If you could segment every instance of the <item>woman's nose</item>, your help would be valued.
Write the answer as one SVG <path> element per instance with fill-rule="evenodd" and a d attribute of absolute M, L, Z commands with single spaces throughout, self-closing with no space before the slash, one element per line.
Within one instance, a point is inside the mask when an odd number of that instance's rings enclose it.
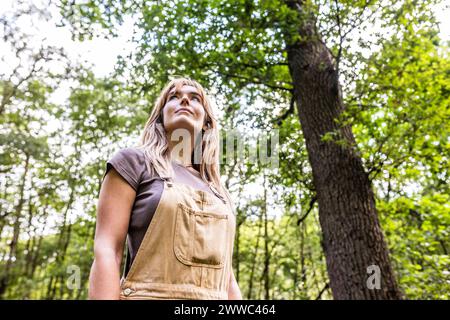
<path fill-rule="evenodd" d="M 187 95 L 183 95 L 181 99 L 181 103 L 186 102 L 188 103 L 189 101 Z"/>

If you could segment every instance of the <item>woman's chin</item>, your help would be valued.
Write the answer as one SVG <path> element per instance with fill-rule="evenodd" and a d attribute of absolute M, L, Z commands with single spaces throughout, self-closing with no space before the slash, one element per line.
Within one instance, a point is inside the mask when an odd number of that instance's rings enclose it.
<path fill-rule="evenodd" d="M 196 126 L 195 125 L 191 120 L 186 117 L 179 117 L 179 118 L 167 125 L 166 124 L 166 128 L 170 129 L 168 131 L 174 132 L 175 130 L 182 129 L 186 130 L 190 132 L 193 132 Z M 201 129 L 201 127 L 199 127 L 198 130 L 199 132 Z"/>

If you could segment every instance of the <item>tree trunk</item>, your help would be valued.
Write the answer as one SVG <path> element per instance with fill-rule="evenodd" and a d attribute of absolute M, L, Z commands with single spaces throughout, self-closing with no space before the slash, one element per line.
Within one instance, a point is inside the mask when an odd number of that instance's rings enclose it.
<path fill-rule="evenodd" d="M 3 230 L 3 229 L 7 222 L 7 217 L 10 213 L 11 212 L 7 212 L 3 207 L 3 203 L 1 201 L 0 204 L 0 239 L 2 238 Z M 1 197 L 2 199 L 6 200 L 8 199 L 8 195 L 7 191 L 9 186 L 8 181 L 9 183 L 9 179 L 5 179 L 4 184 L 5 182 L 4 188 Z"/>
<path fill-rule="evenodd" d="M 269 240 L 268 229 L 267 203 L 267 191 L 266 180 L 266 176 L 264 173 L 264 197 L 263 210 L 264 232 L 264 269 L 263 273 L 264 281 L 264 289 L 265 295 L 264 299 L 269 301 L 270 297 L 269 289 L 270 287 L 270 269 L 269 271 L 270 263 L 270 255 L 268 245 Z"/>
<path fill-rule="evenodd" d="M 44 299 L 49 300 L 53 300 L 54 298 L 54 278 L 56 278 L 52 275 L 50 278 L 47 288 L 46 298 Z"/>
<path fill-rule="evenodd" d="M 313 175 L 313 180 L 318 199 L 320 222 L 323 234 L 323 242 L 332 293 L 335 299 L 400 299 L 401 295 L 389 260 L 388 252 L 379 223 L 370 181 L 363 167 L 360 157 L 354 148 L 355 142 L 350 126 L 340 127 L 336 121 L 344 110 L 336 65 L 329 50 L 321 40 L 315 26 L 315 18 L 305 13 L 306 5 L 302 0 L 287 1 L 288 6 L 300 13 L 302 17 L 298 31 L 303 40 L 290 41 L 291 37 L 287 35 L 286 48 L 290 73 L 293 80 L 295 98 Z M 379 278 L 381 282 L 380 288 L 370 289 L 367 284 L 370 274 L 367 268 L 374 264 L 380 271 Z M 332 132 L 340 140 L 339 144 L 334 141 L 324 142 L 321 137 Z"/>
<path fill-rule="evenodd" d="M 240 258 L 239 260 L 240 254 L 240 226 L 238 223 L 236 228 L 235 245 L 235 251 L 233 259 L 234 264 L 235 264 L 234 268 L 234 272 L 236 280 L 239 284 L 240 274 Z M 237 219 L 239 217 L 236 217 L 236 221 Z"/>
<path fill-rule="evenodd" d="M 35 274 L 38 263 L 41 256 L 41 247 L 44 236 L 44 231 L 47 225 L 48 221 L 49 220 L 45 218 L 46 214 L 49 205 L 46 201 L 43 210 L 42 210 L 44 217 L 41 228 L 37 234 L 36 233 L 35 238 L 37 237 L 38 238 L 37 243 L 34 247 L 33 250 L 33 255 L 32 255 L 30 271 L 29 278 L 33 279 Z M 38 220 L 41 221 L 41 219 Z"/>
<path fill-rule="evenodd" d="M 33 251 L 35 244 L 36 235 L 35 234 L 37 227 L 33 225 L 33 220 L 34 214 L 33 210 L 34 206 L 32 202 L 33 198 L 30 194 L 30 196 L 28 200 L 28 223 L 26 229 L 28 234 L 28 238 L 25 251 L 26 251 L 26 255 L 24 259 L 25 263 L 24 266 L 24 270 L 22 274 L 29 275 L 30 270 L 32 263 Z M 31 186 L 30 189 L 33 190 L 33 182 L 31 182 Z"/>
<path fill-rule="evenodd" d="M 252 295 L 254 279 L 256 265 L 257 263 L 258 252 L 259 246 L 259 241 L 261 237 L 262 223 L 262 211 L 258 220 L 258 235 L 257 235 L 255 248 L 253 256 L 253 261 L 249 277 L 249 283 L 248 288 L 249 286 L 248 292 L 247 299 L 255 299 Z"/>
<path fill-rule="evenodd" d="M 16 258 L 17 245 L 19 240 L 21 217 L 23 205 L 25 201 L 24 195 L 24 191 L 26 182 L 26 178 L 28 173 L 30 156 L 27 153 L 24 166 L 24 172 L 21 181 L 20 189 L 19 194 L 19 200 L 17 205 L 15 208 L 14 224 L 13 229 L 13 235 L 9 247 L 9 254 L 3 274 L 0 279 L 0 297 L 4 295 L 9 282 L 10 272 L 13 265 L 14 258 Z"/>
<path fill-rule="evenodd" d="M 299 233 L 300 231 L 300 271 L 301 287 L 302 297 L 307 294 L 306 283 L 307 278 L 306 278 L 305 257 L 305 237 L 304 235 L 306 227 L 305 225 L 305 221 L 304 220 L 302 224 L 301 222 Z M 296 282 L 296 286 L 294 292 L 297 292 L 299 288 L 297 287 L 298 283 L 298 279 Z"/>

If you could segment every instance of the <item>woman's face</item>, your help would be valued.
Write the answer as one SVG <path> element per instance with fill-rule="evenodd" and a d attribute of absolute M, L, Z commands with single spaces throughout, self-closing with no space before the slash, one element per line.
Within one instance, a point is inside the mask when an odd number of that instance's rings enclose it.
<path fill-rule="evenodd" d="M 163 110 L 164 127 L 167 133 L 170 133 L 177 129 L 181 128 L 189 130 L 191 132 L 198 132 L 203 128 L 205 116 L 205 111 L 203 106 L 201 97 L 197 88 L 187 85 L 183 85 L 180 91 L 176 91 L 176 88 L 172 88 L 169 93 L 166 103 Z"/>

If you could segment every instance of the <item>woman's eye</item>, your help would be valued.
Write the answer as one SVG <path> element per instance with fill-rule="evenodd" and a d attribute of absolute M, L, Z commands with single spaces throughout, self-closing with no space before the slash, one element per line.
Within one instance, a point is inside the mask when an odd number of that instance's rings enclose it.
<path fill-rule="evenodd" d="M 169 100 L 171 100 L 175 97 L 176 99 L 176 95 L 173 95 L 169 97 Z"/>
<path fill-rule="evenodd" d="M 193 100 L 195 100 L 200 101 L 200 100 L 197 96 L 193 96 L 192 99 Z"/>

